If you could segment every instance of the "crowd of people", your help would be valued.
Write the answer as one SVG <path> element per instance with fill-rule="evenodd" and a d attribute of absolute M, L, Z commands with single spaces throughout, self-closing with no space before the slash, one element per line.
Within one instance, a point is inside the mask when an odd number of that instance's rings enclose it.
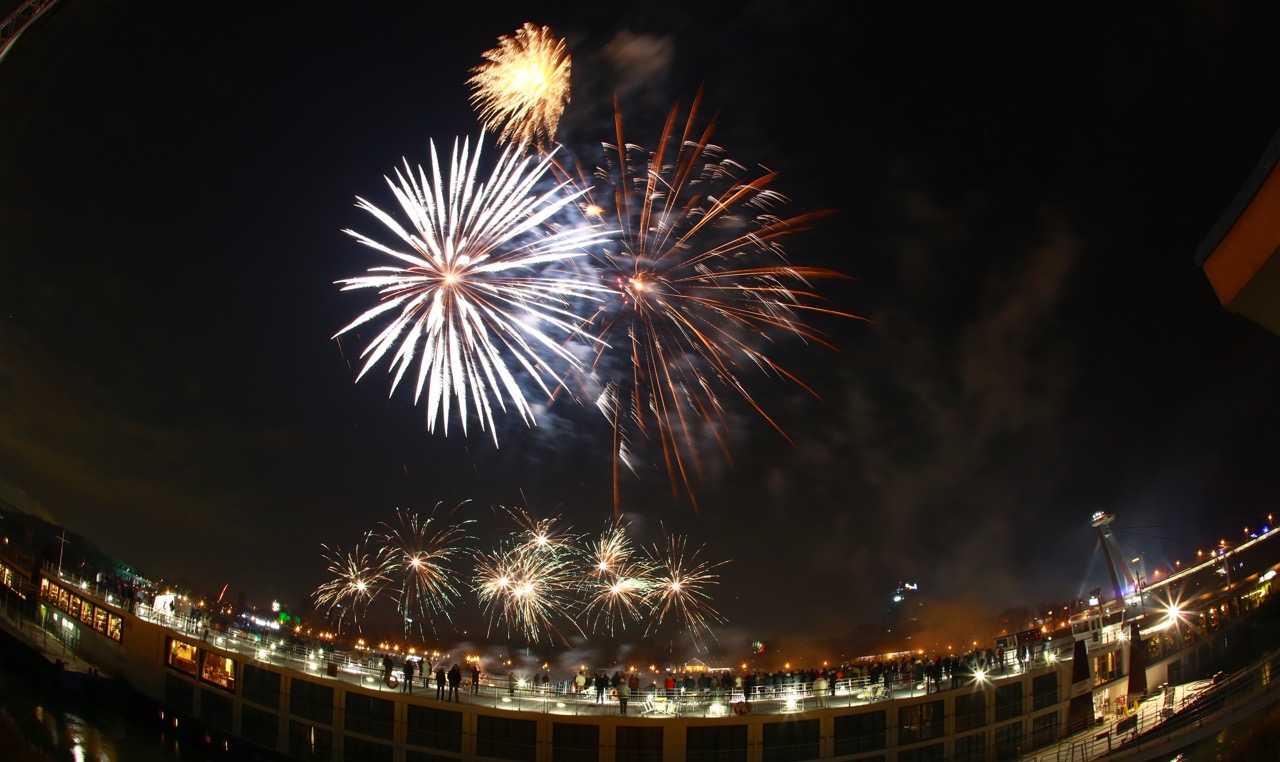
<path fill-rule="evenodd" d="M 398 687 L 404 692 L 412 693 L 416 675 L 424 689 L 428 686 L 428 680 L 433 678 L 436 690 L 435 698 L 442 701 L 460 702 L 460 690 L 464 682 L 461 666 L 455 662 L 447 671 L 442 663 L 436 666 L 433 674 L 429 677 L 421 660 L 413 657 L 405 657 L 400 666 L 400 677 L 396 678 L 396 664 L 389 652 L 382 656 L 383 682 L 389 687 Z M 468 685 L 472 694 L 478 693 L 481 677 L 478 663 L 472 663 Z"/>
<path fill-rule="evenodd" d="M 745 701 L 777 699 L 800 695 L 822 699 L 836 696 L 838 691 L 851 694 L 867 691 L 876 697 L 891 698 L 895 690 L 922 690 L 926 693 L 958 688 L 985 674 L 1007 672 L 1025 668 L 1026 654 L 1005 653 L 1002 649 L 977 649 L 964 654 L 905 654 L 857 659 L 834 667 L 767 671 L 702 670 L 643 677 L 636 671 L 579 670 L 567 679 L 552 683 L 550 673 L 538 673 L 523 683 L 510 676 L 510 689 L 513 693 L 518 686 L 531 692 L 576 696 L 601 704 L 618 701 L 620 713 L 626 714 L 630 698 L 648 695 L 663 695 L 667 700 L 704 698 L 708 700 Z"/>

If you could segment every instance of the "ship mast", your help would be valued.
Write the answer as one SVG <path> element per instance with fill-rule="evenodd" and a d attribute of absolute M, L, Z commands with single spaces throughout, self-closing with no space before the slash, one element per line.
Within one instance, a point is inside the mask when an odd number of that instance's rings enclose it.
<path fill-rule="evenodd" d="M 1110 526 L 1116 516 L 1099 511 L 1092 516 L 1091 526 L 1096 529 L 1105 555 L 1112 584 L 1116 599 L 1122 603 L 1125 601 L 1125 586 L 1131 586 L 1135 593 L 1139 592 L 1137 581 L 1125 560 L 1111 531 Z"/>

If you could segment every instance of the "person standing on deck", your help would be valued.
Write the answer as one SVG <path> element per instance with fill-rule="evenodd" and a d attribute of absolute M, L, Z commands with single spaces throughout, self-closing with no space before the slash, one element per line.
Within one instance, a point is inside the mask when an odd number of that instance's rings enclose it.
<path fill-rule="evenodd" d="M 621 715 L 626 715 L 628 703 L 631 692 L 630 686 L 628 680 L 620 680 L 615 689 L 618 697 L 620 712 Z"/>
<path fill-rule="evenodd" d="M 455 663 L 449 671 L 447 676 L 448 682 L 448 701 L 460 702 L 458 690 L 461 683 L 461 671 L 458 664 Z"/>

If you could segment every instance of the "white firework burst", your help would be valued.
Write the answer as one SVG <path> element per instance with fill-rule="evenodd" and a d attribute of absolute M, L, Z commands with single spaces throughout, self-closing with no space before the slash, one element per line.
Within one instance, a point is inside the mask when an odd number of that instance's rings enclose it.
<path fill-rule="evenodd" d="M 556 223 L 562 212 L 571 212 L 582 191 L 568 192 L 564 182 L 541 192 L 536 189 L 550 166 L 551 156 L 536 160 L 508 146 L 485 181 L 480 181 L 480 141 L 472 153 L 469 140 L 455 143 L 445 176 L 433 141 L 430 146 L 431 174 L 407 164 L 387 181 L 409 223 L 407 227 L 369 201 L 357 197 L 357 206 L 369 212 L 398 237 L 400 245 L 387 245 L 361 233 L 345 230 L 361 243 L 396 260 L 395 264 L 370 268 L 369 274 L 337 281 L 343 290 L 376 289 L 381 301 L 336 334 L 334 338 L 390 314 L 391 319 L 361 353 L 365 361 L 357 380 L 386 355 L 391 357 L 392 393 L 417 359 L 415 404 L 426 390 L 427 426 L 432 433 L 439 421 L 447 435 L 452 402 L 456 402 L 464 434 L 472 410 L 497 442 L 493 407 L 506 411 L 508 399 L 528 426 L 535 425 L 533 410 L 520 384 L 517 367 L 550 397 L 546 379 L 560 376 L 554 362 L 578 368 L 579 362 L 561 339 L 581 332 L 582 319 L 570 306 L 603 291 L 596 280 L 575 271 L 576 260 L 609 234 L 601 226 L 582 223 L 563 227 Z"/>

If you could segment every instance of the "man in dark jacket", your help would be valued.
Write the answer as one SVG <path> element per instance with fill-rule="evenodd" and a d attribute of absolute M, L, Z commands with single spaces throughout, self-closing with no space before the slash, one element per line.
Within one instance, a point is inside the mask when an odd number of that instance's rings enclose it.
<path fill-rule="evenodd" d="M 456 702 L 460 701 L 458 690 L 461 682 L 461 671 L 459 666 L 456 662 L 451 668 L 447 674 L 448 686 L 448 700 Z"/>

